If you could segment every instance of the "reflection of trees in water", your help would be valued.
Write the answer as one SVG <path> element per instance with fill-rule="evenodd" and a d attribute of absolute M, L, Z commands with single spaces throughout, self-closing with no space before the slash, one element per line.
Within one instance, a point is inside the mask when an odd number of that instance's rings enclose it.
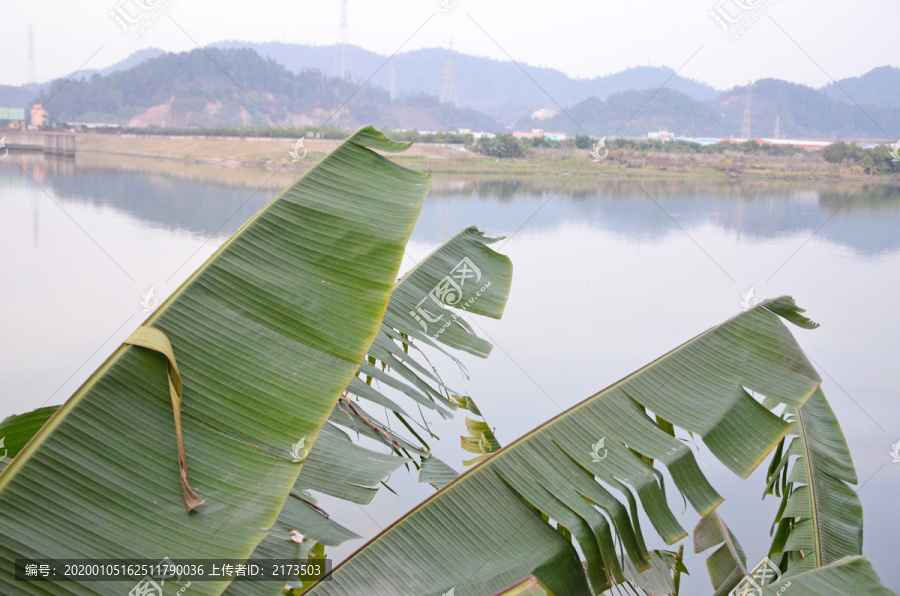
<path fill-rule="evenodd" d="M 877 185 L 873 186 L 867 186 L 855 193 L 825 191 L 820 195 L 819 204 L 833 210 L 841 208 L 842 211 L 848 211 L 863 210 L 873 212 L 885 212 L 892 213 L 900 211 L 900 185 Z"/>
<path fill-rule="evenodd" d="M 499 233 L 508 233 L 516 229 L 554 192 L 552 209 L 544 209 L 528 225 L 531 230 L 551 229 L 567 222 L 587 222 L 601 229 L 635 238 L 657 239 L 677 230 L 665 214 L 670 214 L 685 228 L 711 225 L 751 240 L 772 240 L 798 234 L 813 234 L 842 204 L 847 205 L 816 234 L 822 239 L 844 245 L 864 254 L 873 254 L 900 248 L 900 219 L 883 216 L 900 211 L 900 187 L 890 184 L 876 184 L 859 191 L 860 183 L 786 183 L 782 181 L 638 180 L 640 186 L 629 180 L 571 180 L 560 189 L 563 179 L 552 180 L 492 179 L 464 179 L 437 184 L 432 194 L 441 211 L 442 225 L 448 229 L 456 229 L 473 222 Z M 665 213 L 649 202 L 648 193 Z M 473 212 L 471 202 L 479 206 Z"/>
<path fill-rule="evenodd" d="M 46 186 L 61 200 L 111 206 L 144 221 L 171 229 L 185 229 L 205 235 L 216 233 L 219 237 L 229 235 L 276 194 L 275 189 L 262 189 L 257 192 L 252 188 L 177 179 L 158 173 L 111 172 L 81 169 L 73 176 L 48 176 Z M 225 222 L 234 212 L 239 212 L 229 221 Z"/>
<path fill-rule="evenodd" d="M 261 187 L 282 190 L 313 165 L 303 162 L 275 169 L 256 167 L 240 167 L 236 165 L 201 163 L 190 163 L 179 160 L 95 153 L 78 154 L 77 162 L 80 167 L 93 170 L 100 170 L 113 173 L 126 172 L 162 174 L 171 178 L 223 185 L 245 187 L 252 190 Z"/>
<path fill-rule="evenodd" d="M 605 197 L 629 198 L 646 196 L 690 198 L 694 197 L 731 199 L 738 197 L 745 199 L 780 197 L 787 201 L 802 197 L 807 200 L 812 194 L 818 194 L 823 202 L 826 197 L 843 202 L 858 190 L 863 181 L 846 181 L 837 183 L 809 182 L 788 182 L 781 180 L 723 180 L 696 178 L 672 179 L 623 178 L 609 179 L 575 175 L 566 181 L 566 176 L 545 176 L 526 178 L 453 178 L 437 174 L 433 182 L 432 195 L 436 197 L 471 197 L 508 201 L 523 195 L 541 195 L 554 192 L 561 196 L 577 200 Z M 892 184 L 874 183 L 859 192 L 860 204 L 876 199 L 897 200 L 900 196 L 900 185 Z M 877 209 L 888 205 L 877 205 Z"/>
<path fill-rule="evenodd" d="M 872 182 L 859 191 L 862 181 L 834 183 L 812 182 L 790 183 L 768 180 L 640 179 L 605 178 L 592 175 L 515 177 L 501 176 L 455 177 L 436 175 L 418 234 L 438 238 L 474 223 L 485 229 L 509 233 L 523 223 L 539 204 L 553 195 L 553 205 L 527 224 L 531 230 L 550 229 L 568 221 L 587 222 L 601 229 L 638 238 L 661 238 L 675 229 L 664 213 L 648 201 L 645 191 L 683 227 L 710 225 L 750 238 L 771 239 L 798 233 L 811 233 L 837 211 L 837 215 L 818 233 L 820 237 L 869 254 L 900 248 L 899 218 L 887 216 L 900 212 L 900 185 Z M 143 159 L 120 166 L 138 171 L 123 171 L 115 166 L 118 156 L 96 156 L 76 168 L 71 160 L 45 160 L 39 157 L 23 166 L 46 189 L 54 192 L 60 200 L 112 206 L 150 224 L 189 230 L 205 236 L 215 233 L 221 236 L 230 234 L 280 190 L 298 176 L 300 172 L 281 172 L 259 191 L 260 178 L 269 178 L 272 173 L 256 168 L 227 168 Z M 0 183 L 7 186 L 25 178 L 14 165 L 0 164 Z M 434 222 L 429 222 L 430 204 L 437 208 Z"/>

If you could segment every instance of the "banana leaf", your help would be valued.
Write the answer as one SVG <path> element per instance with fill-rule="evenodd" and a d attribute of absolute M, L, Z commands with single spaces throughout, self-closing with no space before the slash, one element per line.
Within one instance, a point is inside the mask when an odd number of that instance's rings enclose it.
<path fill-rule="evenodd" d="M 419 458 L 419 480 L 440 488 L 458 475 L 451 467 L 430 454 L 428 444 L 413 430 L 413 437 L 403 436 L 369 414 L 358 400 L 390 409 L 406 428 L 412 430 L 409 414 L 378 384 L 382 381 L 396 392 L 446 417 L 458 406 L 480 414 L 469 396 L 460 396 L 444 383 L 421 349 L 420 343 L 446 354 L 464 370 L 461 361 L 444 347 L 459 349 L 480 357 L 488 357 L 492 345 L 477 336 L 459 313 L 464 312 L 497 318 L 503 314 L 511 283 L 512 267 L 510 259 L 488 247 L 498 239 L 486 237 L 474 226 L 463 230 L 432 252 L 396 283 L 380 330 L 357 376 L 353 378 L 332 413 L 315 448 L 310 453 L 291 494 L 301 500 L 309 500 L 308 491 L 317 491 L 362 505 L 370 503 L 384 478 L 400 466 Z M 283 540 L 288 525 L 301 535 L 317 540 L 291 512 L 284 511 L 271 530 L 271 534 L 253 554 L 253 559 L 269 556 L 272 541 L 281 545 L 280 558 L 301 560 L 306 553 Z M 225 593 L 231 596 L 263 596 L 280 594 L 283 584 L 277 581 L 231 582 Z M 380 442 L 392 449 L 395 455 L 389 456 L 354 444 L 338 426 Z M 427 367 L 418 362 L 417 356 L 426 361 Z"/>
<path fill-rule="evenodd" d="M 472 468 L 378 535 L 334 570 L 329 579 L 312 587 L 310 595 L 400 594 L 439 595 L 454 587 L 458 595 L 494 594 L 532 575 L 556 595 L 597 593 L 627 581 L 616 551 L 617 542 L 636 571 L 650 570 L 652 558 L 639 523 L 638 510 L 642 507 L 659 535 L 670 545 L 686 536 L 667 503 L 663 476 L 647 460 L 666 466 L 678 490 L 700 515 L 709 515 L 722 500 L 705 478 L 689 448 L 657 423 L 658 418 L 701 437 L 713 453 L 734 472 L 746 478 L 789 431 L 790 425 L 761 405 L 748 391 L 799 408 L 819 386 L 819 378 L 781 318 L 813 328 L 788 296 L 764 302 L 703 333 L 645 367 L 554 418 Z M 584 566 L 572 542 L 579 546 L 585 560 Z M 602 437 L 605 446 L 601 454 L 596 449 Z"/>
<path fill-rule="evenodd" d="M 770 465 L 766 493 L 780 495 L 782 500 L 773 525 L 774 535 L 768 558 L 778 567 L 785 578 L 828 565 L 843 558 L 862 555 L 862 505 L 851 486 L 857 479 L 850 453 L 839 424 L 820 388 L 800 407 L 787 407 L 784 413 L 786 420 L 792 424 L 789 434 L 777 447 Z M 700 552 L 718 544 L 724 544 L 708 558 L 707 563 L 716 596 L 729 593 L 748 573 L 745 556 L 737 540 L 715 512 L 699 522 L 694 532 L 695 551 Z M 763 404 L 773 409 L 778 404 L 764 399 Z"/>
<path fill-rule="evenodd" d="M 442 486 L 456 477 L 457 473 L 420 446 L 412 443 L 367 414 L 360 404 L 350 402 L 350 396 L 359 394 L 378 405 L 396 408 L 398 416 L 406 412 L 376 388 L 365 383 L 357 375 L 352 381 L 320 434 L 317 445 L 305 460 L 303 469 L 281 514 L 250 558 L 303 559 L 310 547 L 316 543 L 332 547 L 359 536 L 329 519 L 306 489 L 311 489 L 362 504 L 370 501 L 384 477 L 409 460 L 403 457 L 391 457 L 351 444 L 347 435 L 337 429 L 336 424 L 349 427 L 358 433 L 421 457 L 420 481 Z M 479 287 L 458 297 L 455 303 L 464 305 L 468 297 L 485 298 L 477 313 L 496 318 L 502 315 L 511 282 L 511 264 L 508 258 L 488 248 L 496 239 L 487 237 L 471 226 L 450 239 L 396 283 L 380 335 L 389 339 L 387 329 L 393 337 L 400 333 L 406 345 L 392 344 L 391 348 L 407 358 L 412 340 L 414 318 L 410 311 L 414 306 L 409 300 L 418 294 L 427 295 L 426 286 L 439 282 L 439 275 L 453 271 L 452 261 L 467 258 L 477 270 L 475 277 L 492 281 L 489 291 L 476 296 Z M 11 418 L 12 456 L 56 409 L 52 407 Z M 233 582 L 225 591 L 229 594 L 279 594 L 284 582 L 257 582 Z M 457 342 L 464 341 L 472 348 L 481 347 L 480 356 L 487 356 L 491 347 L 467 327 L 466 333 L 457 336 Z M 457 405 L 480 415 L 470 396 L 458 396 L 442 383 L 437 386 Z M 291 538 L 292 532 L 304 538 L 299 547 Z M 369 391 L 359 392 L 359 385 Z M 0 429 L 8 427 L 4 420 Z M 463 366 L 451 353 L 450 357 Z"/>
<path fill-rule="evenodd" d="M 702 518 L 693 531 L 694 553 L 701 553 L 715 546 L 720 546 L 707 559 L 706 563 L 712 585 L 715 591 L 713 596 L 721 596 L 729 593 L 748 572 L 746 556 L 737 538 L 727 526 L 716 510 Z"/>
<path fill-rule="evenodd" d="M 491 344 L 477 335 L 465 319 L 466 314 L 500 318 L 506 305 L 512 278 L 512 265 L 509 258 L 491 249 L 489 245 L 500 239 L 487 237 L 475 227 L 468 227 L 451 238 L 426 257 L 396 283 L 380 330 L 358 374 L 347 387 L 346 394 L 392 410 L 406 429 L 414 432 L 409 420 L 412 407 L 426 408 L 447 419 L 459 405 L 459 393 L 445 383 L 428 359 L 423 346 L 448 356 L 465 374 L 465 366 L 449 348 L 485 358 L 491 353 Z M 410 440 L 418 440 L 413 450 L 399 444 L 396 435 L 380 428 L 373 437 L 395 450 L 396 454 L 427 456 L 428 444 L 417 432 Z M 359 431 L 360 421 L 337 410 L 331 421 L 354 431 Z M 415 402 L 407 409 L 390 396 L 386 388 Z M 375 422 L 359 405 L 351 404 L 363 421 Z M 352 407 L 348 399 L 336 406 L 346 411 Z"/>
<path fill-rule="evenodd" d="M 777 582 L 763 588 L 763 595 L 768 596 L 879 596 L 897 596 L 896 593 L 884 587 L 867 558 L 860 556 L 842 558 L 821 567 L 790 576 L 785 575 Z"/>
<path fill-rule="evenodd" d="M 783 449 L 778 450 L 771 466 L 768 492 L 776 491 L 783 496 L 775 521 L 776 530 L 769 556 L 782 555 L 781 564 L 785 577 L 827 565 L 845 557 L 862 555 L 863 510 L 859 499 L 852 487 L 858 481 L 849 450 L 839 424 L 823 393 L 819 389 L 801 408 L 787 408 L 787 419 L 793 423 L 792 432 L 785 440 Z"/>
<path fill-rule="evenodd" d="M 302 438 L 311 447 L 379 331 L 406 244 L 429 187 L 429 176 L 402 168 L 374 151 L 404 151 L 410 144 L 394 142 L 368 126 L 361 129 L 247 222 L 146 321 L 144 329 L 155 329 L 171 348 L 166 354 L 136 345 L 122 345 L 50 419 L 0 475 L 0 593 L 14 593 L 22 588 L 12 575 L 16 558 L 246 558 L 269 533 L 304 465 L 292 459 L 291 446 Z M 128 593 L 128 582 L 54 583 L 54 594 Z M 195 583 L 191 592 L 220 594 L 227 581 Z M 187 470 L 190 486 L 205 503 L 186 512 Z"/>

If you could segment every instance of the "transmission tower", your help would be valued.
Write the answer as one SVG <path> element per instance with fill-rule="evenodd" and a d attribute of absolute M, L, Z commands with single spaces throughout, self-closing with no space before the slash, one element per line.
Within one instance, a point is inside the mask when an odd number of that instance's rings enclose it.
<path fill-rule="evenodd" d="M 27 29 L 28 45 L 26 79 L 27 83 L 32 84 L 37 82 L 37 74 L 34 47 L 33 25 L 28 25 Z"/>
<path fill-rule="evenodd" d="M 747 96 L 743 119 L 741 138 L 750 139 L 751 112 L 752 96 L 752 83 L 748 82 Z"/>
<path fill-rule="evenodd" d="M 777 115 L 776 117 L 774 133 L 774 138 L 777 138 L 776 139 L 780 138 L 780 115 Z"/>
<path fill-rule="evenodd" d="M 397 97 L 398 93 L 397 94 L 396 78 L 395 65 L 392 64 L 390 70 L 390 77 L 389 92 L 391 100 L 393 100 Z"/>
<path fill-rule="evenodd" d="M 451 103 L 455 105 L 458 103 L 453 79 L 453 63 L 454 59 L 453 44 L 452 37 L 449 41 L 448 55 L 445 69 L 444 86 L 441 95 L 441 103 Z"/>
<path fill-rule="evenodd" d="M 348 55 L 349 47 L 348 5 L 347 0 L 341 0 L 341 7 L 339 37 L 335 56 L 334 75 L 350 80 L 352 79 L 352 72 Z"/>

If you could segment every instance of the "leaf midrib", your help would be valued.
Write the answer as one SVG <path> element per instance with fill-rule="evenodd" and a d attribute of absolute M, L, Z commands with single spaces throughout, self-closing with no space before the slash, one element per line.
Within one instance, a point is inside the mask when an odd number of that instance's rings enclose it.
<path fill-rule="evenodd" d="M 815 559 L 816 567 L 821 567 L 823 564 L 822 560 L 821 537 L 819 529 L 819 522 L 817 492 L 812 476 L 812 461 L 810 457 L 810 450 L 803 424 L 803 409 L 802 406 L 797 409 L 797 423 L 799 434 L 799 438 L 802 442 L 806 461 L 806 467 L 807 485 L 809 493 L 811 521 L 813 528 L 813 541 L 815 553 Z"/>

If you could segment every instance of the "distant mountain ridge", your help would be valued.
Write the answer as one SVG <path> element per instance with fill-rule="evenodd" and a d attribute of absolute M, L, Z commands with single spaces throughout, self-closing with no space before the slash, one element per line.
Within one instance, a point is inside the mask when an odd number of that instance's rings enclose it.
<path fill-rule="evenodd" d="M 250 126 L 317 127 L 327 122 L 333 127 L 354 128 L 369 123 L 388 129 L 413 127 L 418 122 L 435 129 L 454 129 L 462 127 L 495 129 L 499 126 L 490 118 L 476 111 L 439 103 L 438 99 L 415 95 L 392 101 L 385 90 L 370 86 L 360 89 L 348 80 L 327 77 L 317 70 L 305 70 L 295 75 L 274 60 L 263 58 L 250 48 L 227 50 L 211 48 L 176 54 L 169 53 L 145 60 L 128 69 L 116 69 L 110 74 L 56 81 L 35 99 L 40 103 L 52 95 L 52 103 L 47 106 L 58 121 L 105 122 L 134 127 Z"/>
<path fill-rule="evenodd" d="M 590 98 L 567 108 L 565 112 L 545 120 L 523 119 L 516 124 L 519 130 L 539 128 L 576 134 L 588 133 L 594 136 L 646 136 L 648 132 L 665 129 L 681 137 L 741 137 L 748 93 L 746 85 L 720 93 L 711 101 L 699 102 L 677 91 L 666 88 L 659 90 L 630 91 L 611 95 L 606 101 Z M 780 138 L 816 138 L 883 139 L 900 133 L 900 107 L 868 105 L 864 111 L 854 104 L 835 101 L 824 92 L 805 86 L 774 79 L 763 79 L 753 83 L 750 116 L 750 138 L 774 138 L 777 119 Z"/>
<path fill-rule="evenodd" d="M 872 105 L 900 107 L 900 68 L 889 66 L 882 66 L 874 69 L 858 77 L 849 77 L 827 85 L 821 89 L 829 96 L 836 101 L 845 102 L 856 102 L 863 105 Z"/>
<path fill-rule="evenodd" d="M 556 109 L 556 103 L 564 107 L 591 97 L 605 98 L 617 92 L 660 87 L 671 76 L 667 86 L 700 101 L 712 99 L 718 92 L 711 86 L 682 77 L 667 67 L 634 67 L 618 73 L 587 79 L 570 78 L 559 70 L 455 53 L 452 58 L 453 84 L 457 106 L 472 108 L 490 115 L 502 123 L 509 124 L 542 108 Z M 449 51 L 441 48 L 420 49 L 397 54 L 386 63 L 387 57 L 350 45 L 347 54 L 354 80 L 362 82 L 374 73 L 371 83 L 398 94 L 422 93 L 440 97 L 444 89 Z M 211 44 L 213 47 L 226 48 L 250 47 L 263 56 L 274 59 L 295 73 L 312 67 L 328 74 L 335 74 L 336 46 L 314 46 L 276 42 L 256 43 L 225 41 Z"/>
<path fill-rule="evenodd" d="M 355 47 L 348 48 L 352 81 L 330 75 L 335 68 L 336 47 L 277 43 L 254 44 L 234 41 L 209 45 L 207 50 L 254 99 L 249 98 L 200 50 L 175 54 L 145 47 L 119 63 L 98 71 L 80 72 L 63 86 L 60 78 L 52 89 L 62 88 L 48 107 L 53 118 L 62 121 L 98 121 L 137 126 L 271 126 L 265 111 L 282 126 L 318 126 L 352 96 L 344 109 L 329 124 L 349 129 L 367 122 L 381 127 L 427 130 L 529 130 L 533 128 L 596 136 L 640 136 L 664 128 L 683 136 L 740 137 L 747 96 L 746 85 L 720 92 L 705 84 L 680 77 L 669 68 L 639 67 L 594 79 L 573 79 L 558 70 L 521 65 L 528 76 L 514 63 L 458 54 L 453 55 L 455 103 L 439 100 L 445 84 L 447 50 L 436 48 L 411 51 L 390 58 Z M 752 137 L 773 137 L 777 119 L 780 136 L 796 138 L 888 138 L 900 133 L 900 69 L 887 66 L 816 89 L 775 79 L 763 79 L 753 82 L 750 131 Z M 47 83 L 20 87 L 0 86 L 0 106 L 24 107 L 51 96 L 51 85 Z M 542 118 L 531 117 L 538 109 Z M 848 92 L 863 110 L 847 97 Z"/>

